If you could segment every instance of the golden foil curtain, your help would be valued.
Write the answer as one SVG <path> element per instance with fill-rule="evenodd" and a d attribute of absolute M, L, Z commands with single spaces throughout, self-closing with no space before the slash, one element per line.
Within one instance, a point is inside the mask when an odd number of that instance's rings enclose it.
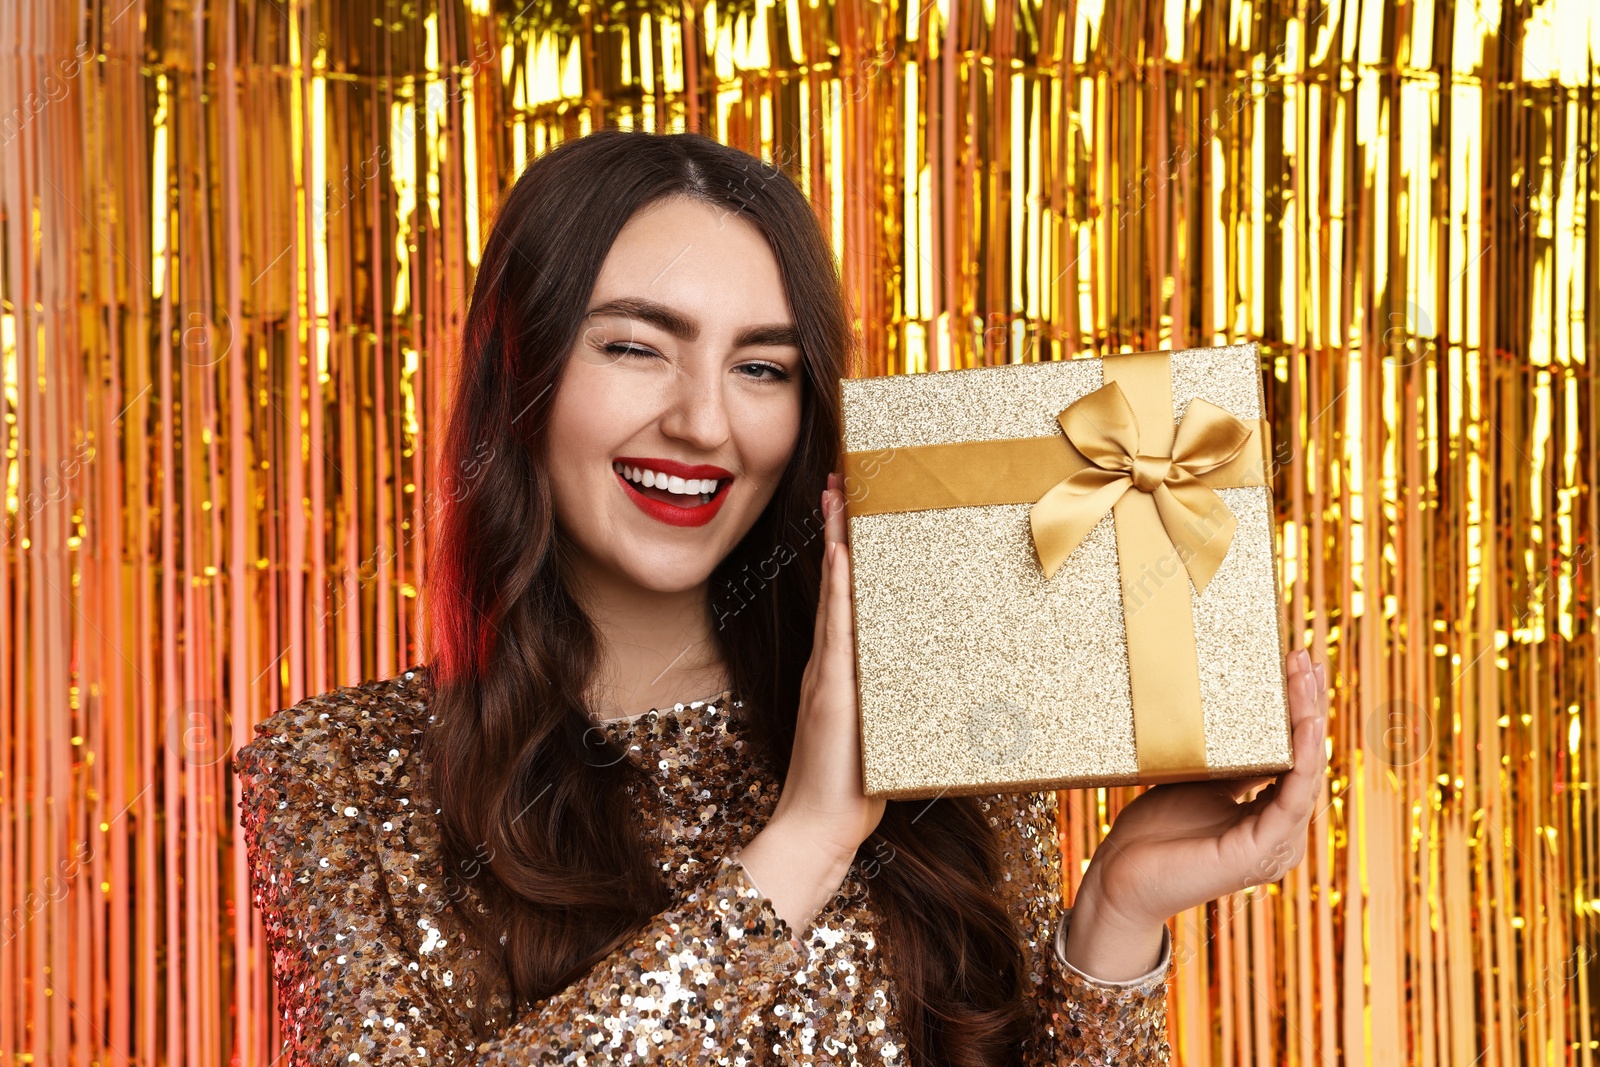
<path fill-rule="evenodd" d="M 1597 21 L 1584 2 L 1084 3 L 1026 0 L 503 3 L 253 0 L 177 3 L 0 0 L 0 338 L 5 487 L 0 774 L 0 1059 L 21 1064 L 270 1064 L 276 1043 L 266 958 L 246 890 L 226 758 L 263 716 L 306 695 L 394 672 L 421 655 L 419 592 L 450 362 L 476 257 L 497 196 L 542 149 L 601 125 L 701 131 L 779 161 L 802 183 L 832 234 L 857 304 L 869 374 L 1259 339 L 1275 437 L 1289 618 L 1333 670 L 1332 769 L 1307 860 L 1284 879 L 1178 917 L 1170 1026 L 1182 1064 L 1600 1064 L 1597 583 L 1596 384 Z M 1131 789 L 1068 794 L 1063 832 L 1074 878 Z"/>

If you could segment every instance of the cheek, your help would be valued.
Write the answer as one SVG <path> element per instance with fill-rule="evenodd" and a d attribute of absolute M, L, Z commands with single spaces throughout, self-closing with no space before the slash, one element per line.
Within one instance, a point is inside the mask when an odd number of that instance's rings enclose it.
<path fill-rule="evenodd" d="M 649 414 L 641 410 L 641 401 L 649 399 L 637 390 L 628 388 L 627 376 L 605 366 L 597 366 L 582 358 L 571 358 L 552 406 L 549 428 L 550 458 L 553 465 L 560 468 L 564 459 L 568 461 L 607 455 L 629 434 L 629 427 Z"/>
<path fill-rule="evenodd" d="M 797 399 L 792 405 L 784 405 L 762 411 L 759 417 L 751 420 L 742 427 L 740 452 L 746 457 L 748 468 L 766 488 L 774 488 L 788 465 L 792 453 L 797 443 L 800 420 L 799 404 Z"/>
<path fill-rule="evenodd" d="M 596 483 L 610 472 L 603 462 L 612 450 L 611 436 L 620 424 L 615 410 L 604 388 L 603 375 L 582 372 L 580 361 L 574 361 L 565 375 L 550 413 L 546 441 L 545 468 L 558 516 L 563 516 L 569 524 L 585 511 L 585 502 L 593 499 Z"/>

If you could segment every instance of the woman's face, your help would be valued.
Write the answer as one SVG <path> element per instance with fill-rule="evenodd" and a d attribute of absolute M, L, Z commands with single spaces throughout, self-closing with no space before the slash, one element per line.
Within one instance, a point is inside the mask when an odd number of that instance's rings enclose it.
<path fill-rule="evenodd" d="M 801 355 L 777 260 L 757 227 L 732 212 L 684 197 L 672 197 L 643 208 L 623 227 L 604 262 L 554 400 L 548 439 L 555 517 L 592 577 L 615 578 L 656 592 L 678 592 L 700 585 L 749 530 L 771 498 L 796 442 L 801 416 Z"/>

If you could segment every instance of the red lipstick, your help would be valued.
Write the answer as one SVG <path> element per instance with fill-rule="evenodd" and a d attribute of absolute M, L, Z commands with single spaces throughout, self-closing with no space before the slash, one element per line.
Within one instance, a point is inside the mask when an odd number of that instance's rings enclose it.
<path fill-rule="evenodd" d="M 629 467 L 645 468 L 661 474 L 683 478 L 716 479 L 718 484 L 714 494 L 708 502 L 691 507 L 685 507 L 645 495 L 631 480 L 614 470 L 613 474 L 630 500 L 649 516 L 665 524 L 682 527 L 696 527 L 704 525 L 714 518 L 728 494 L 733 478 L 730 472 L 713 465 L 689 465 L 668 458 L 614 457 L 613 462 Z"/>

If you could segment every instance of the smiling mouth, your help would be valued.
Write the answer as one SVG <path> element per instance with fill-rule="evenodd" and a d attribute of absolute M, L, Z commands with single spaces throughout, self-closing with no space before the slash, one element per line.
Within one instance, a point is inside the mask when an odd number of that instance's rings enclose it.
<path fill-rule="evenodd" d="M 690 510 L 709 504 L 731 482 L 732 478 L 714 479 L 692 479 L 670 478 L 645 469 L 613 462 L 612 467 L 615 473 L 627 480 L 631 487 L 647 498 Z"/>

